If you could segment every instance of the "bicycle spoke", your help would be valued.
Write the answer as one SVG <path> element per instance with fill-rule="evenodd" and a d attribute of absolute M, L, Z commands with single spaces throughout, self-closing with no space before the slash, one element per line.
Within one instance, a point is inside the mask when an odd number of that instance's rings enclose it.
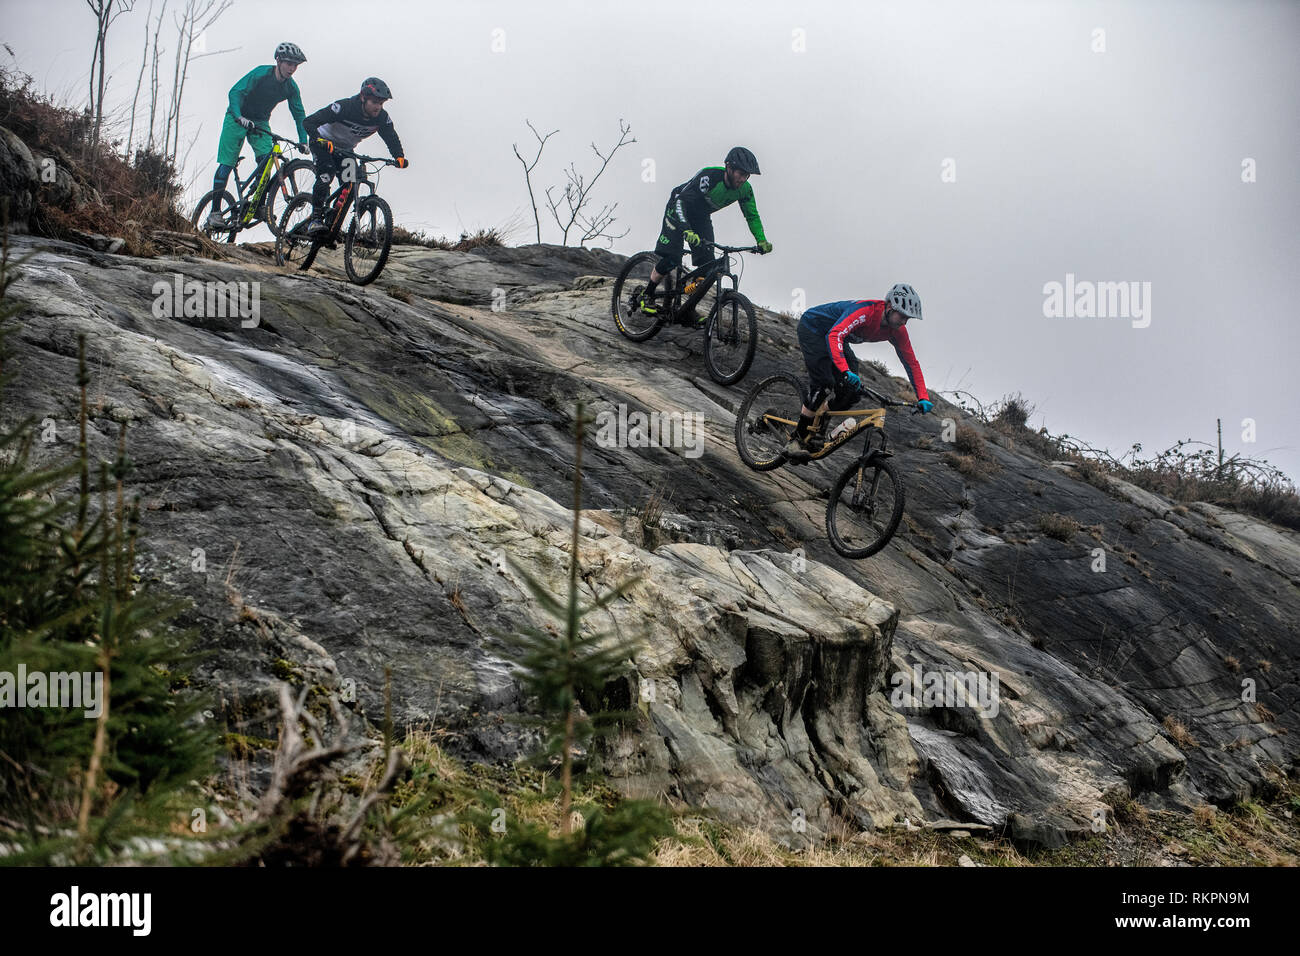
<path fill-rule="evenodd" d="M 879 550 L 891 537 L 897 525 L 902 508 L 902 490 L 889 470 L 877 463 L 863 466 L 859 464 L 843 476 L 833 491 L 827 514 L 827 530 L 833 544 L 840 553 L 850 557 L 865 557 Z"/>
<path fill-rule="evenodd" d="M 803 402 L 802 393 L 797 382 L 786 376 L 776 376 L 759 384 L 742 405 L 737 421 L 737 446 L 742 458 L 749 466 L 764 470 L 782 462 L 785 447 L 794 434 Z"/>

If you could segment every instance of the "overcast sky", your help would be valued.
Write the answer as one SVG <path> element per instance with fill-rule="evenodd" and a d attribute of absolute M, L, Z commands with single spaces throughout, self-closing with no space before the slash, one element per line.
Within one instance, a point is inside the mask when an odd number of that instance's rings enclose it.
<path fill-rule="evenodd" d="M 926 318 L 908 326 L 928 383 L 934 390 L 966 389 L 987 402 L 1019 390 L 1039 409 L 1031 421 L 1122 453 L 1135 441 L 1152 453 L 1186 437 L 1214 442 L 1215 418 L 1223 418 L 1226 452 L 1265 458 L 1300 477 L 1300 427 L 1292 384 L 1299 351 L 1299 228 L 1300 4 L 1289 2 L 918 2 L 896 3 L 659 2 L 451 2 L 238 0 L 203 39 L 211 55 L 192 64 L 184 101 L 191 203 L 210 181 L 227 89 L 285 39 L 301 45 L 309 59 L 296 73 L 308 112 L 357 90 L 363 77 L 377 73 L 395 92 L 389 107 L 412 167 L 384 172 L 380 185 L 400 224 L 445 235 L 516 221 L 515 242 L 532 241 L 532 214 L 512 142 L 529 152 L 528 119 L 552 137 L 535 174 L 540 185 L 562 183 L 564 164 L 592 169 L 591 141 L 611 146 L 624 118 L 638 141 L 620 151 L 595 190 L 597 202 L 618 202 L 615 250 L 627 254 L 652 245 L 669 189 L 740 143 L 754 150 L 764 173 L 751 181 L 774 255 L 748 258 L 742 288 L 755 300 L 778 309 L 839 299 L 879 297 L 896 281 L 910 282 L 921 296 Z M 1 59 L 70 102 L 83 103 L 94 21 L 82 0 L 0 1 L 4 14 Z M 1077 282 L 1137 282 L 1146 316 L 1048 317 L 1044 287 Z M 109 34 L 110 99 L 129 102 L 138 70 L 147 1 L 139 0 Z M 720 242 L 744 243 L 748 234 L 737 207 L 713 218 Z M 877 344 L 857 349 L 902 373 L 891 348 Z M 293 133 L 287 107 L 272 115 L 277 131 Z M 1242 422 L 1256 421 L 1256 443 L 1242 443 Z M 543 223 L 543 240 L 558 241 L 558 230 Z M 377 136 L 364 147 L 383 155 Z"/>

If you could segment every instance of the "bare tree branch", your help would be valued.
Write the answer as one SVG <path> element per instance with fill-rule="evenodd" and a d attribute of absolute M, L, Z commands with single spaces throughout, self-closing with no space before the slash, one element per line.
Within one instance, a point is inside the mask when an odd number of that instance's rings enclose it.
<path fill-rule="evenodd" d="M 608 234 L 606 230 L 613 221 L 613 212 L 617 205 L 604 207 L 594 217 L 586 215 L 584 211 L 590 201 L 593 188 L 619 149 L 637 140 L 630 136 L 631 126 L 619 118 L 620 138 L 607 154 L 602 152 L 593 141 L 591 148 L 601 162 L 589 181 L 577 169 L 575 163 L 571 163 L 565 172 L 567 181 L 558 199 L 550 194 L 559 187 L 549 187 L 546 191 L 547 207 L 561 231 L 562 245 L 567 245 L 568 236 L 576 224 L 582 231 L 581 244 L 596 238 L 618 238 Z M 561 201 L 564 206 L 563 213 L 560 208 Z"/>
<path fill-rule="evenodd" d="M 520 153 L 517 144 L 511 144 L 516 156 L 524 167 L 526 182 L 530 197 L 530 201 L 534 214 L 537 242 L 541 243 L 540 228 L 540 221 L 537 206 L 531 181 L 531 172 L 538 165 L 546 140 L 560 130 L 553 130 L 544 136 L 540 135 L 529 119 L 525 121 L 538 141 L 537 152 L 531 164 L 526 161 Z"/>

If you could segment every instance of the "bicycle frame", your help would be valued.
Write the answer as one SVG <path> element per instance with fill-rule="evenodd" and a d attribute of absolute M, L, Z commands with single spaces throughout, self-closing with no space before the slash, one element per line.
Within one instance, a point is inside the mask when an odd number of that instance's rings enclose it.
<path fill-rule="evenodd" d="M 731 268 L 731 249 L 714 244 L 714 247 L 723 250 L 722 256 L 679 276 L 673 288 L 674 304 L 671 316 L 676 319 L 693 309 L 711 289 L 716 289 L 716 295 L 719 300 L 724 292 L 722 284 L 723 279 L 731 279 L 731 291 L 737 291 L 738 287 L 735 275 Z M 699 284 L 689 295 L 683 291 L 692 280 L 699 280 Z"/>
<path fill-rule="evenodd" d="M 333 217 L 329 222 L 329 230 L 326 241 L 336 241 L 342 231 L 342 225 L 348 213 L 356 204 L 360 198 L 366 198 L 376 194 L 375 185 L 371 182 L 366 166 L 366 162 L 383 162 L 383 160 L 357 156 L 352 154 L 346 157 L 356 160 L 356 168 L 360 170 L 360 176 L 346 182 L 340 174 L 340 185 L 329 196 L 327 203 Z M 358 196 L 358 189 L 363 185 L 369 190 L 364 196 Z M 337 204 L 337 213 L 333 212 Z M 342 197 L 341 205 L 338 201 Z"/>
<path fill-rule="evenodd" d="M 250 227 L 257 219 L 256 215 L 272 179 L 280 173 L 282 160 L 284 153 L 282 144 L 293 142 L 269 130 L 258 127 L 259 131 L 269 136 L 273 142 L 272 149 L 266 154 L 266 160 L 253 170 L 246 179 L 241 180 L 237 170 L 234 172 L 235 186 L 237 193 L 235 211 L 242 210 L 235 225 L 236 231 Z M 288 193 L 288 187 L 281 181 L 281 186 L 286 201 L 293 199 Z M 250 193 L 249 188 L 254 182 L 256 183 Z"/>
<path fill-rule="evenodd" d="M 885 408 L 880 407 L 836 411 L 822 410 L 815 415 L 812 423 L 809 427 L 810 435 L 816 433 L 824 418 L 829 417 L 844 417 L 860 415 L 865 416 L 851 428 L 846 430 L 814 452 L 810 454 L 809 461 L 816 461 L 828 456 L 840 447 L 869 429 L 878 429 L 881 441 L 879 448 L 875 449 L 874 454 L 886 456 L 893 454 L 887 450 L 887 436 L 884 430 Z M 798 422 L 773 415 L 764 415 L 765 420 L 791 427 L 796 426 Z M 868 432 L 864 445 L 863 458 L 872 456 L 871 441 L 872 435 Z"/>
<path fill-rule="evenodd" d="M 250 224 L 271 179 L 279 172 L 282 150 L 280 142 L 275 142 L 265 162 L 261 164 L 260 175 L 258 170 L 254 170 L 247 179 L 241 182 L 236 172 L 235 176 L 239 202 L 244 203 L 246 194 L 247 198 L 244 212 L 239 222 L 242 227 Z M 256 176 L 258 182 L 252 193 L 247 193 L 248 188 Z"/>

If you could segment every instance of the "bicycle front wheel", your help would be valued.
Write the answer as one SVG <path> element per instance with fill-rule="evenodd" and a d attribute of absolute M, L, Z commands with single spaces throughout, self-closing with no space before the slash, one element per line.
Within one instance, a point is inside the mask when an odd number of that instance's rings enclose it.
<path fill-rule="evenodd" d="M 285 210 L 280 220 L 275 247 L 277 265 L 295 265 L 301 270 L 309 268 L 315 257 L 318 246 L 307 234 L 307 227 L 313 212 L 312 197 L 307 193 L 294 198 Z"/>
<path fill-rule="evenodd" d="M 895 470 L 888 460 L 876 459 L 867 464 L 855 462 L 841 474 L 831 491 L 827 509 L 826 526 L 829 539 L 836 551 L 846 558 L 857 559 L 870 557 L 882 549 L 892 537 L 900 524 L 904 508 L 904 490 Z"/>
<path fill-rule="evenodd" d="M 753 470 L 764 472 L 780 467 L 786 460 L 783 448 L 793 437 L 805 398 L 800 382 L 792 375 L 780 374 L 763 380 L 748 394 L 737 413 L 735 435 L 738 453 L 744 463 Z"/>
<path fill-rule="evenodd" d="M 641 252 L 630 258 L 615 282 L 612 294 L 611 311 L 619 331 L 628 339 L 635 342 L 646 341 L 657 333 L 666 321 L 672 309 L 671 276 L 662 277 L 652 295 L 647 298 L 646 293 L 649 286 L 651 273 L 659 258 L 654 252 Z"/>
<path fill-rule="evenodd" d="M 279 221 L 283 211 L 296 196 L 302 193 L 311 193 L 315 179 L 315 168 L 311 160 L 297 159 L 282 165 L 280 171 L 269 185 L 266 200 L 266 222 L 273 234 L 279 236 Z"/>
<path fill-rule="evenodd" d="M 710 377 L 720 385 L 729 386 L 739 381 L 748 371 L 754 359 L 757 343 L 757 323 L 753 306 L 745 296 L 733 291 L 723 292 L 710 315 L 705 334 L 705 361 Z"/>
<path fill-rule="evenodd" d="M 376 279 L 384 267 L 390 252 L 392 240 L 392 215 L 388 204 L 378 196 L 371 195 L 359 201 L 345 239 L 344 258 L 345 267 L 351 282 L 360 285 L 368 284 Z"/>

